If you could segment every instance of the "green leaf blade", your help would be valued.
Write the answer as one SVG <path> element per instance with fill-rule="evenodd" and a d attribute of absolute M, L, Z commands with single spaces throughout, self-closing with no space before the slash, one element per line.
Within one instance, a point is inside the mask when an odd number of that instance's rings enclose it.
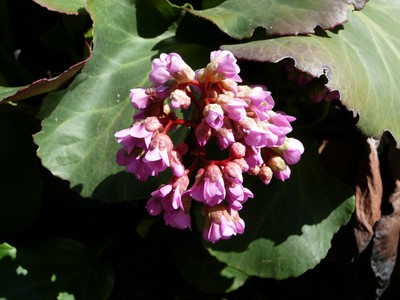
<path fill-rule="evenodd" d="M 398 2 L 393 0 L 382 0 L 369 3 L 362 11 L 354 12 L 350 14 L 348 23 L 344 24 L 344 28 L 336 33 L 329 32 L 327 37 L 310 36 L 284 37 L 276 39 L 234 45 L 224 46 L 223 49 L 230 50 L 239 58 L 259 61 L 267 61 L 276 62 L 288 57 L 293 58 L 297 68 L 316 77 L 324 75 L 328 78 L 327 86 L 332 90 L 339 90 L 341 101 L 350 109 L 361 116 L 358 125 L 365 134 L 374 136 L 379 139 L 383 132 L 387 130 L 391 132 L 398 141 L 400 137 L 400 125 L 397 111 L 400 104 L 400 88 L 398 84 L 400 77 L 398 70 L 400 63 L 400 37 L 396 34 L 400 24 L 397 17 L 400 13 L 400 6 Z"/>
<path fill-rule="evenodd" d="M 211 253 L 220 261 L 245 274 L 267 278 L 284 279 L 290 277 L 295 277 L 316 266 L 326 255 L 331 246 L 332 237 L 340 228 L 348 222 L 354 210 L 354 198 L 352 189 L 328 173 L 322 166 L 317 157 L 315 143 L 305 140 L 306 151 L 300 163 L 292 167 L 292 176 L 285 182 L 273 182 L 267 187 L 257 182 L 251 189 L 254 193 L 254 199 L 249 200 L 240 214 L 246 224 L 246 232 L 242 235 L 233 237 L 229 240 L 206 246 Z"/>
<path fill-rule="evenodd" d="M 155 38 L 147 39 L 140 37 L 136 31 L 135 8 L 129 1 L 113 1 L 88 1 L 87 6 L 94 22 L 94 48 L 92 58 L 68 89 L 62 92 L 50 94 L 45 101 L 40 116 L 43 120 L 43 130 L 34 137 L 40 147 L 38 153 L 44 164 L 53 174 L 71 182 L 71 186 L 80 191 L 85 198 L 91 196 L 113 202 L 148 196 L 150 183 L 138 183 L 131 174 L 127 174 L 115 163 L 115 155 L 119 146 L 114 136 L 114 132 L 131 126 L 133 112 L 129 99 L 129 92 L 131 88 L 149 85 L 148 78 L 151 68 L 151 59 L 157 53 L 154 49 L 157 43 L 170 36 L 170 31 Z"/>
<path fill-rule="evenodd" d="M 61 0 L 34 0 L 36 3 L 50 10 L 68 14 L 77 14 L 84 11 L 85 0 L 67 0 L 69 1 Z"/>
<path fill-rule="evenodd" d="M 309 0 L 303 1 L 288 1 L 266 0 L 257 1 L 227 0 L 215 7 L 204 10 L 186 10 L 195 15 L 209 20 L 215 24 L 224 32 L 233 38 L 240 39 L 251 37 L 255 29 L 259 27 L 265 29 L 268 35 L 294 35 L 310 33 L 314 33 L 314 29 L 318 26 L 324 29 L 330 29 L 347 21 L 348 3 L 350 2 L 346 0 L 336 1 L 328 1 L 330 0 L 316 1 Z M 359 1 L 356 6 L 360 9 L 365 1 Z"/>

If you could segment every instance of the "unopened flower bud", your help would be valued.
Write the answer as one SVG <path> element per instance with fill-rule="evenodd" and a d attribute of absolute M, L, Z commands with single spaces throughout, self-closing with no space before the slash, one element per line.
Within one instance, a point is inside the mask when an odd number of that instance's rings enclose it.
<path fill-rule="evenodd" d="M 259 179 L 266 185 L 268 185 L 270 182 L 273 176 L 273 172 L 271 168 L 268 166 L 265 165 L 261 167 L 258 174 Z"/>
<path fill-rule="evenodd" d="M 286 169 L 286 164 L 284 160 L 279 156 L 275 156 L 268 159 L 268 165 L 274 172 L 277 171 L 282 171 Z"/>
<path fill-rule="evenodd" d="M 170 96 L 170 105 L 171 107 L 176 109 L 178 108 L 187 109 L 189 106 L 191 102 L 191 99 L 183 90 L 177 89 L 173 91 Z"/>
<path fill-rule="evenodd" d="M 212 103 L 205 106 L 203 112 L 204 119 L 211 128 L 218 129 L 222 127 L 224 120 L 224 113 L 220 105 L 215 103 Z"/>
<path fill-rule="evenodd" d="M 232 144 L 230 148 L 230 153 L 232 158 L 242 158 L 245 156 L 246 152 L 246 146 L 239 142 L 236 142 Z"/>

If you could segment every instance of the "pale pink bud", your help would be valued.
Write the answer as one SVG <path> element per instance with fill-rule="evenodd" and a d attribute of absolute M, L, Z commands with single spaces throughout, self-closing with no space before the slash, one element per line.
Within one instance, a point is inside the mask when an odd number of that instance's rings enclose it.
<path fill-rule="evenodd" d="M 170 96 L 170 105 L 171 107 L 176 109 L 178 108 L 187 109 L 189 106 L 191 102 L 191 99 L 183 90 L 177 89 L 173 91 Z"/>
<path fill-rule="evenodd" d="M 183 175 L 185 171 L 185 166 L 183 165 L 182 156 L 179 152 L 175 150 L 171 150 L 169 159 L 170 163 L 170 167 L 173 174 L 175 176 L 179 177 Z"/>
<path fill-rule="evenodd" d="M 236 59 L 230 51 L 224 51 L 219 50 L 211 52 L 210 57 L 210 62 L 207 66 L 204 71 L 204 76 L 210 83 L 218 82 L 225 79 L 229 79 L 233 80 L 237 82 L 241 82 L 242 81 L 238 74 L 240 71 L 240 69 L 236 62 L 238 61 Z"/>
<path fill-rule="evenodd" d="M 243 178 L 242 171 L 241 167 L 237 164 L 233 162 L 229 161 L 224 165 L 223 170 L 224 179 L 228 180 L 228 181 L 233 183 L 240 184 L 243 182 Z"/>
<path fill-rule="evenodd" d="M 211 129 L 204 119 L 201 123 L 196 127 L 195 134 L 197 141 L 200 146 L 204 146 L 212 135 Z"/>
<path fill-rule="evenodd" d="M 224 120 L 224 114 L 223 110 L 219 104 L 213 103 L 205 106 L 203 112 L 204 119 L 206 122 L 211 128 L 218 129 L 222 127 Z"/>
<path fill-rule="evenodd" d="M 242 158 L 245 156 L 246 152 L 246 146 L 239 142 L 236 142 L 232 144 L 230 148 L 230 153 L 232 158 Z"/>
<path fill-rule="evenodd" d="M 259 170 L 258 175 L 259 179 L 266 185 L 268 185 L 272 179 L 273 175 L 273 171 L 272 170 L 269 166 L 263 165 Z"/>
<path fill-rule="evenodd" d="M 282 158 L 284 159 L 287 164 L 292 165 L 290 164 L 295 164 L 300 160 L 301 156 L 304 152 L 304 147 L 302 143 L 298 140 L 293 138 L 286 138 L 284 144 L 278 149 L 280 149 Z"/>

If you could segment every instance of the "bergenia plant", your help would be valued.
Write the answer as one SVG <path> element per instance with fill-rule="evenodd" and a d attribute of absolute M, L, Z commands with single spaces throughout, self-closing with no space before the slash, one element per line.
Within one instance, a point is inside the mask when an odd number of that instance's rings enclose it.
<path fill-rule="evenodd" d="M 243 173 L 258 177 L 267 186 L 274 177 L 282 181 L 289 179 L 291 171 L 289 165 L 296 164 L 304 151 L 303 144 L 298 140 L 287 136 L 292 130 L 291 122 L 296 118 L 279 111 L 274 111 L 274 101 L 266 86 L 258 85 L 243 85 L 237 60 L 230 51 L 211 51 L 210 60 L 206 67 L 193 71 L 177 53 L 162 54 L 152 62 L 152 68 L 149 78 L 153 85 L 147 87 L 133 88 L 130 93 L 131 103 L 136 112 L 133 117 L 133 123 L 129 128 L 118 131 L 115 136 L 122 147 L 116 155 L 116 161 L 139 180 L 146 181 L 149 176 L 155 176 L 168 169 L 172 172 L 170 179 L 153 192 L 145 207 L 151 215 L 163 215 L 166 224 L 179 229 L 191 228 L 190 212 L 194 201 L 201 205 L 204 218 L 203 238 L 208 241 L 215 242 L 244 232 L 245 224 L 239 213 L 246 201 L 254 197 L 252 192 L 244 186 Z M 181 129 L 182 126 L 189 129 L 185 140 L 174 144 L 170 136 L 171 132 Z M 208 145 L 211 144 L 225 154 L 223 158 L 213 158 Z"/>
<path fill-rule="evenodd" d="M 400 189 L 400 33 L 400 0 L 304 0 L 300 1 L 266 0 L 251 1 L 237 0 L 12 0 L 0 3 L 0 299 L 97 299 L 269 299 L 273 295 L 281 299 L 313 298 L 318 299 L 400 299 L 399 273 Z"/>

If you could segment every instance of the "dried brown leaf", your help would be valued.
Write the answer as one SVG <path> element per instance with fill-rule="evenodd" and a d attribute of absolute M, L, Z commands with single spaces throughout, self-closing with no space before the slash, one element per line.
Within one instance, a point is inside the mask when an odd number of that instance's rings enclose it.
<path fill-rule="evenodd" d="M 386 161 L 389 175 L 386 179 L 394 181 L 392 185 L 384 185 L 384 187 L 388 186 L 392 188 L 387 201 L 392 205 L 393 213 L 383 216 L 377 223 L 375 229 L 375 234 L 373 242 L 373 246 L 371 256 L 371 266 L 376 278 L 377 282 L 376 294 L 378 299 L 382 295 L 389 285 L 391 276 L 395 265 L 397 256 L 400 230 L 400 149 L 396 149 L 396 145 L 393 139 L 389 142 L 387 153 L 387 159 Z"/>
<path fill-rule="evenodd" d="M 379 160 L 377 149 L 379 142 L 371 138 L 369 138 L 364 141 L 360 155 L 359 162 L 358 173 L 356 179 L 356 188 L 355 193 L 356 205 L 355 224 L 354 231 L 359 253 L 365 250 L 372 238 L 374 233 L 374 226 L 381 216 L 381 208 L 382 194 L 383 192 Z"/>

